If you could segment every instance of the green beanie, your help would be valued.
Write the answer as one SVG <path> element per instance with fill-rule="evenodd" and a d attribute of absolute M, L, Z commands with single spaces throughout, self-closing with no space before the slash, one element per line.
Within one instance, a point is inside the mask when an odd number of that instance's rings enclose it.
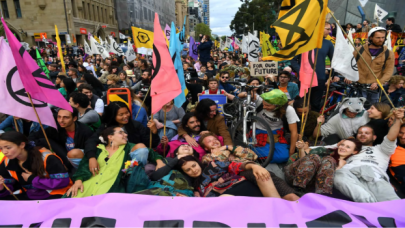
<path fill-rule="evenodd" d="M 285 93 L 278 89 L 274 89 L 271 91 L 260 95 L 260 96 L 264 101 L 270 104 L 281 106 L 285 105 L 288 101 L 288 99 Z"/>

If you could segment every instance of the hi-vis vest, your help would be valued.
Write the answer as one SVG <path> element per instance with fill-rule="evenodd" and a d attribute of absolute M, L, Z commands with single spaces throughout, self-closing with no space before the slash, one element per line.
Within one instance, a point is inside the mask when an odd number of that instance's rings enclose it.
<path fill-rule="evenodd" d="M 223 94 L 222 92 L 225 90 L 222 89 L 218 89 L 217 92 L 218 95 Z M 210 90 L 205 90 L 204 93 L 204 95 L 210 95 Z"/>
<path fill-rule="evenodd" d="M 2 164 L 6 158 L 4 154 L 0 151 L 0 164 Z M 23 193 L 21 192 L 23 191 L 19 189 L 19 190 L 14 191 L 13 194 L 16 195 Z"/>
<path fill-rule="evenodd" d="M 67 187 L 61 189 L 49 190 L 45 190 L 51 195 L 64 195 L 67 191 L 72 185 L 73 183 L 71 179 Z M 46 171 L 46 163 L 48 156 L 54 154 L 50 151 L 43 149 L 38 150 L 42 153 L 42 158 L 43 158 L 45 173 L 44 175 L 47 179 L 48 178 L 50 177 L 48 173 Z M 17 174 L 15 171 L 12 171 L 8 170 L 8 171 L 13 178 L 18 181 L 19 181 Z M 10 160 L 8 158 L 5 158 L 4 163 L 5 161 L 5 163 L 6 168 Z M 62 160 L 55 154 L 55 155 L 62 163 Z M 23 186 L 24 191 L 26 191 L 26 190 Z"/>

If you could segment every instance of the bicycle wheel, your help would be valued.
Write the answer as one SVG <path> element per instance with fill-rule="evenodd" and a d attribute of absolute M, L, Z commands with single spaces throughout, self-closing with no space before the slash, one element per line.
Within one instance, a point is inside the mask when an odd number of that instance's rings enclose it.
<path fill-rule="evenodd" d="M 256 125 L 256 123 L 260 123 L 261 125 L 265 127 L 266 130 L 270 140 L 269 146 L 269 150 L 267 156 L 259 156 L 258 161 L 263 167 L 265 167 L 269 164 L 273 157 L 274 153 L 275 146 L 274 139 L 271 128 L 270 127 L 264 120 L 258 117 L 253 116 L 248 118 L 247 123 L 247 133 L 246 131 L 247 142 L 256 142 L 256 139 L 253 138 L 253 134 L 252 130 L 254 125 Z M 246 145 L 243 141 L 243 120 L 240 120 L 235 126 L 233 130 L 232 131 L 231 136 L 235 147 L 236 146 L 240 146 L 251 149 L 253 151 L 257 154 L 259 155 L 258 150 L 256 146 L 251 144 Z"/>

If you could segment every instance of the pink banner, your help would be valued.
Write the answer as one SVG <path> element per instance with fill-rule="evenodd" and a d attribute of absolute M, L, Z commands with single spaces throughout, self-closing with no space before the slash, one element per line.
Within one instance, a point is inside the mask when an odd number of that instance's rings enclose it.
<path fill-rule="evenodd" d="M 271 198 L 235 197 L 203 198 L 172 197 L 150 196 L 131 194 L 107 194 L 98 196 L 76 199 L 65 199 L 42 201 L 27 201 L 23 202 L 9 201 L 1 201 L 1 207 L 0 226 L 15 227 L 140 227 L 343 227 L 405 227 L 405 201 L 401 200 L 377 203 L 356 203 L 334 199 L 325 196 L 314 194 L 307 194 L 298 201 L 294 202 Z"/>

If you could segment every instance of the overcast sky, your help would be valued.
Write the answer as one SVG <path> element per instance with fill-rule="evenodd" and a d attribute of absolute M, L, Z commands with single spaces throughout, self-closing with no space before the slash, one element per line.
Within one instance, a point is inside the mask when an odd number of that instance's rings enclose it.
<path fill-rule="evenodd" d="M 232 33 L 229 27 L 229 26 L 242 2 L 239 0 L 210 0 L 210 26 L 213 34 L 222 35 L 231 35 Z"/>

